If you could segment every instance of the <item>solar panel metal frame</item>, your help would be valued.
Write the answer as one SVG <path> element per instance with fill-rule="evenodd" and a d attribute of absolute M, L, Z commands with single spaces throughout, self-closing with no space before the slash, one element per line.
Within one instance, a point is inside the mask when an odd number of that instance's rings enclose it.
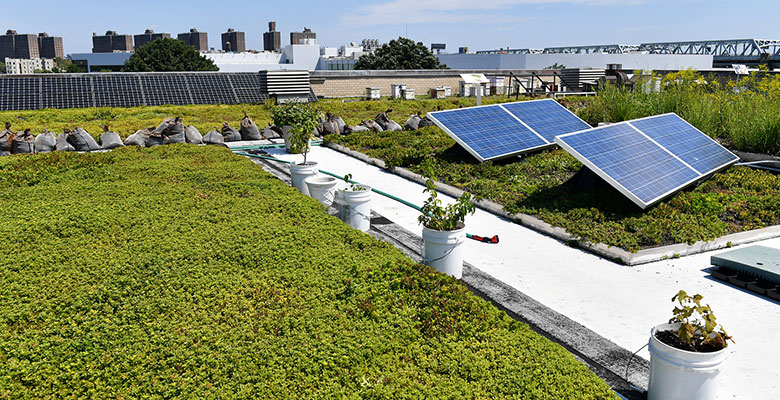
<path fill-rule="evenodd" d="M 666 113 L 608 125 L 584 130 L 561 135 L 555 137 L 555 142 L 565 150 L 576 158 L 588 168 L 599 176 L 641 208 L 644 209 L 666 198 L 700 180 L 704 179 L 709 176 L 732 165 L 738 161 L 739 157 L 733 154 L 727 149 L 674 113 Z M 677 186 L 646 202 L 642 200 L 608 174 L 566 143 L 563 138 L 583 133 L 588 131 L 601 129 L 616 125 L 624 125 L 628 126 L 640 135 L 649 140 L 661 149 L 693 171 L 698 175 L 697 177 Z M 677 156 L 668 149 L 658 143 L 639 129 L 632 125 L 631 122 L 649 119 L 672 114 L 674 115 L 697 131 L 734 156 L 733 160 L 720 166 L 704 174 L 700 172 Z"/>
<path fill-rule="evenodd" d="M 472 109 L 486 107 L 499 107 L 510 116 L 520 123 L 539 138 L 547 144 L 518 150 L 491 157 L 485 158 L 452 131 L 443 123 L 436 118 L 436 114 L 459 111 L 464 109 L 454 109 L 430 112 L 425 115 L 460 145 L 481 162 L 506 158 L 522 154 L 536 151 L 555 146 L 555 141 L 551 142 L 516 115 L 504 107 L 504 102 L 495 104 L 472 107 L 467 108 Z M 550 98 L 507 103 L 505 104 L 516 104 L 551 101 L 558 105 L 564 110 L 576 118 L 579 119 L 576 115 Z"/>

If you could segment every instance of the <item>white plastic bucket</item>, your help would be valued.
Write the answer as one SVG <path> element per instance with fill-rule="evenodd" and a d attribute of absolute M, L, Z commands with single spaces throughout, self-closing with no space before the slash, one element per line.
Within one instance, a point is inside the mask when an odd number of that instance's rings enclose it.
<path fill-rule="evenodd" d="M 661 324 L 652 329 L 648 348 L 651 356 L 650 363 L 650 372 L 648 390 L 648 400 L 696 400 L 715 399 L 717 394 L 719 373 L 722 365 L 729 354 L 728 347 L 715 352 L 705 353 L 693 352 L 677 349 L 658 340 L 655 336 L 656 331 L 675 330 L 679 329 L 679 324 Z"/>
<path fill-rule="evenodd" d="M 371 187 L 363 184 L 358 186 L 365 189 L 356 191 L 350 190 L 341 190 L 337 191 L 335 203 L 337 204 L 339 218 L 353 228 L 361 231 L 366 232 L 370 229 L 370 223 L 371 207 L 370 203 L 371 197 Z"/>
<path fill-rule="evenodd" d="M 308 177 L 316 175 L 318 171 L 318 163 L 310 161 L 305 164 L 300 164 L 294 163 L 290 165 L 290 170 L 292 185 L 302 193 L 306 195 L 310 195 L 308 188 L 304 181 Z"/>
<path fill-rule="evenodd" d="M 465 227 L 456 230 L 446 231 L 433 230 L 423 226 L 423 231 L 422 235 L 424 242 L 424 264 L 428 265 L 440 272 L 445 273 L 459 279 L 462 277 L 463 257 L 463 244 L 466 238 Z"/>
<path fill-rule="evenodd" d="M 307 187 L 311 197 L 317 200 L 326 206 L 330 206 L 333 202 L 335 194 L 335 188 L 338 182 L 334 177 L 314 175 L 306 178 L 304 181 Z"/>

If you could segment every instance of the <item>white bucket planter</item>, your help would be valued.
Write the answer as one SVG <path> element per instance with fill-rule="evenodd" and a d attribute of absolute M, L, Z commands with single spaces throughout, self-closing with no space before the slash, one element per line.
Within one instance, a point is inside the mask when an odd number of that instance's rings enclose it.
<path fill-rule="evenodd" d="M 335 188 L 338 182 L 334 177 L 314 175 L 306 178 L 304 182 L 307 187 L 311 197 L 317 200 L 326 206 L 330 206 L 333 202 L 335 194 Z"/>
<path fill-rule="evenodd" d="M 703 400 L 716 398 L 720 370 L 728 354 L 728 347 L 715 352 L 704 353 L 681 350 L 665 344 L 655 337 L 656 331 L 675 330 L 679 329 L 679 324 L 662 324 L 652 328 L 649 346 L 649 351 L 651 356 L 648 392 L 648 400 Z"/>
<path fill-rule="evenodd" d="M 370 226 L 371 204 L 370 206 L 371 194 L 371 190 L 370 186 L 364 185 L 357 185 L 365 190 L 356 191 L 350 190 L 341 190 L 337 191 L 335 203 L 337 204 L 339 213 L 339 218 L 353 228 L 365 232 L 369 230 Z"/>
<path fill-rule="evenodd" d="M 318 170 L 318 163 L 310 161 L 305 164 L 300 164 L 294 163 L 290 165 L 290 170 L 292 185 L 302 193 L 306 195 L 310 195 L 307 185 L 303 181 L 309 177 L 317 174 Z"/>
<path fill-rule="evenodd" d="M 424 263 L 432 267 L 438 271 L 445 273 L 459 279 L 462 277 L 463 257 L 463 244 L 466 238 L 465 227 L 456 230 L 446 231 L 433 230 L 423 226 L 422 236 L 424 241 Z"/>

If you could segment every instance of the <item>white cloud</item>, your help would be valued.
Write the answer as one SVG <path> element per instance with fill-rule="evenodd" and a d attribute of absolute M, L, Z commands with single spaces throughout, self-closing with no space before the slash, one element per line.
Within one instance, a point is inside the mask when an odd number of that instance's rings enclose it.
<path fill-rule="evenodd" d="M 530 5 L 565 4 L 588 6 L 599 6 L 632 5 L 641 4 L 645 0 L 393 0 L 381 3 L 358 7 L 354 13 L 343 16 L 342 20 L 345 24 L 364 26 L 410 23 L 455 23 L 466 22 L 474 24 L 487 24 L 506 23 L 522 21 L 528 18 L 507 15 L 501 12 L 513 6 L 526 4 Z"/>

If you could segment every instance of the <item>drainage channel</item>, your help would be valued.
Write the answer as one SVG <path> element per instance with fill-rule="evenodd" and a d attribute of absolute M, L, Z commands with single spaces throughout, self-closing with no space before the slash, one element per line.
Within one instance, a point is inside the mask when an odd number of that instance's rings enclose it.
<path fill-rule="evenodd" d="M 527 325 L 534 331 L 562 346 L 599 377 L 605 381 L 621 398 L 632 400 L 646 399 L 646 389 L 649 373 L 649 362 L 639 357 L 633 357 L 633 353 L 621 347 L 584 326 L 549 308 L 507 284 L 486 273 L 475 266 L 464 262 L 463 276 L 461 280 L 474 294 L 488 301 L 514 319 Z M 416 262 L 422 262 L 422 238 L 372 210 L 371 227 L 368 233 L 380 240 L 390 243 Z M 283 181 L 290 183 L 290 176 L 286 166 L 289 162 L 271 157 L 235 153 L 240 155 L 249 156 L 267 171 Z"/>

